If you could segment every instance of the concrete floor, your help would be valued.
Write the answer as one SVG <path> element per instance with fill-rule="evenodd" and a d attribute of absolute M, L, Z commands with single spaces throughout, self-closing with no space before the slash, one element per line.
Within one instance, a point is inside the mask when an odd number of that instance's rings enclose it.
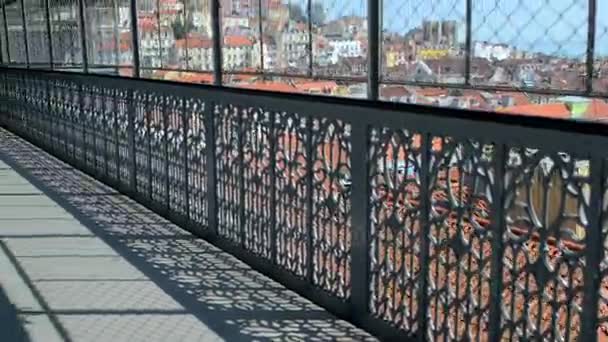
<path fill-rule="evenodd" d="M 202 240 L 196 238 L 132 201 L 48 155 L 19 138 L 0 129 L 0 321 L 0 341 L 113 341 L 277 341 L 351 341 L 374 340 L 371 336 L 334 316 L 253 270 L 243 263 Z"/>

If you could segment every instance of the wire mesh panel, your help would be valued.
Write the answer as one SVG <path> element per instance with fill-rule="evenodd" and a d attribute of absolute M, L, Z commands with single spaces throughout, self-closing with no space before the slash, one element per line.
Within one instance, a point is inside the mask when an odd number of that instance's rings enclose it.
<path fill-rule="evenodd" d="M 10 57 L 10 63 L 14 64 L 23 65 L 27 64 L 27 59 L 25 47 L 25 35 L 21 10 L 21 1 L 16 1 L 9 4 L 5 5 L 6 17 L 7 22 L 6 23 L 8 31 L 8 49 Z"/>
<path fill-rule="evenodd" d="M 49 44 L 49 37 L 47 28 L 46 5 L 45 7 L 46 0 L 28 0 L 25 1 L 27 37 L 30 65 L 34 67 L 43 67 L 48 68 L 50 63 Z"/>
<path fill-rule="evenodd" d="M 56 68 L 69 70 L 78 69 L 82 64 L 82 52 L 79 16 L 78 1 L 66 0 L 51 1 L 50 12 L 51 31 L 53 51 L 54 64 Z"/>
<path fill-rule="evenodd" d="M 604 1 L 597 1 L 597 7 L 595 35 L 595 74 L 594 72 L 595 79 L 593 83 L 593 90 L 600 93 L 608 94 L 608 16 L 608 4 Z"/>
<path fill-rule="evenodd" d="M 384 2 L 382 23 L 382 77 L 387 80 L 402 80 L 427 83 L 464 83 L 465 79 L 466 5 L 466 0 L 448 0 L 426 1 L 397 0 Z"/>
<path fill-rule="evenodd" d="M 471 80 L 476 84 L 505 85 L 511 87 L 583 90 L 585 86 L 585 60 L 587 48 L 588 16 L 588 0 L 509 1 L 474 1 L 472 19 L 472 55 L 473 59 Z M 554 63 L 559 63 L 564 66 L 556 68 Z M 570 69 L 569 64 L 578 66 Z"/>
<path fill-rule="evenodd" d="M 130 24 L 130 4 L 128 0 L 104 0 L 102 1 L 92 0 L 85 1 L 87 26 L 86 34 L 87 38 L 87 52 L 88 61 L 92 71 L 104 71 L 104 68 L 96 68 L 96 66 L 132 66 L 133 62 L 133 43 Z"/>
<path fill-rule="evenodd" d="M 338 0 L 326 1 L 310 0 L 312 39 L 313 67 L 312 71 L 315 75 L 341 77 L 359 77 L 367 75 L 367 48 L 368 42 L 367 11 L 367 1 L 360 0 L 354 1 L 342 1 Z"/>
<path fill-rule="evenodd" d="M 236 0 L 232 1 L 223 1 L 221 14 L 222 46 L 222 66 L 224 71 L 245 71 L 252 72 L 261 70 L 261 40 L 259 4 L 261 4 L 259 0 L 249 1 Z"/>
<path fill-rule="evenodd" d="M 0 54 L 2 61 L 4 64 L 8 64 L 9 62 L 8 54 L 9 44 L 6 39 L 7 37 L 7 33 L 5 24 L 4 17 L 1 12 L 2 12 L 3 6 L 0 9 Z"/>

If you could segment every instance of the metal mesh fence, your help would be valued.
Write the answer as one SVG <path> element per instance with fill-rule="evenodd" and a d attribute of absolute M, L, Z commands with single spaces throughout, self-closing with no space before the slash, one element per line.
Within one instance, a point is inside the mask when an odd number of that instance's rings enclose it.
<path fill-rule="evenodd" d="M 48 65 L 49 50 L 53 51 L 53 63 L 55 68 L 72 68 L 83 66 L 81 30 L 86 33 L 86 56 L 90 71 L 136 67 L 133 54 L 139 50 L 139 65 L 142 76 L 198 83 L 213 83 L 214 61 L 213 2 L 217 1 L 220 7 L 218 38 L 221 49 L 221 63 L 224 82 L 234 84 L 281 83 L 297 89 L 296 83 L 325 82 L 331 90 L 321 92 L 336 95 L 340 87 L 369 80 L 371 89 L 378 87 L 374 74 L 368 72 L 369 64 L 379 60 L 379 84 L 406 86 L 409 93 L 417 86 L 436 88 L 461 88 L 452 92 L 462 106 L 472 108 L 459 94 L 466 89 L 485 91 L 521 91 L 556 95 L 600 95 L 608 93 L 608 6 L 604 0 L 431 0 L 387 0 L 378 2 L 337 0 L 136 0 L 136 15 L 131 14 L 131 0 L 85 0 L 86 28 L 80 29 L 79 0 L 49 0 L 52 49 L 48 48 L 44 0 L 25 0 L 26 26 L 22 21 L 21 0 L 6 5 L 7 33 L 2 35 L 12 63 L 36 65 Z M 131 17 L 137 18 L 138 39 L 133 41 Z M 378 22 L 379 37 L 368 31 L 370 23 Z M 430 96 L 413 96 L 419 100 Z M 378 45 L 378 51 L 367 50 Z M 493 103 L 486 108 L 497 109 Z"/>
<path fill-rule="evenodd" d="M 57 0 L 52 2 L 50 9 L 50 14 L 51 32 L 53 52 L 54 66 L 59 69 L 65 68 L 69 69 L 81 66 L 83 62 L 82 55 L 82 46 L 81 31 L 79 21 L 79 17 L 78 2 L 70 0 Z"/>
<path fill-rule="evenodd" d="M 28 50 L 29 54 L 29 63 L 35 67 L 48 67 L 50 63 L 48 26 L 47 23 L 45 0 L 27 0 L 25 8 L 25 12 Z"/>

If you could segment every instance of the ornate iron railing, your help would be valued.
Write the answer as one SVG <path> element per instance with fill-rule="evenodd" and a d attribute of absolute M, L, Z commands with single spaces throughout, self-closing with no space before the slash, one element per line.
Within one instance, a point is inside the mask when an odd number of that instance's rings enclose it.
<path fill-rule="evenodd" d="M 605 168 L 607 136 L 602 125 L 363 101 L 271 93 L 102 76 L 2 68 L 0 72 L 0 123 L 47 151 L 134 198 L 201 237 L 206 238 L 336 314 L 350 320 L 383 338 L 417 338 L 423 340 L 469 340 L 486 341 L 543 339 L 591 341 L 604 336 L 608 319 L 608 263 L 606 259 L 608 175 Z"/>

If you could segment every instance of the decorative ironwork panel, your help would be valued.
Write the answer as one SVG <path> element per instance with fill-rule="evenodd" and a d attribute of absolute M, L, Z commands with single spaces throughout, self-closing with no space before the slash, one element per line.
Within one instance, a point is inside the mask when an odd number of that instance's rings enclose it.
<path fill-rule="evenodd" d="M 95 106 L 93 94 L 96 87 L 92 85 L 87 85 L 82 87 L 80 93 L 82 105 L 83 130 L 84 154 L 84 161 L 83 165 L 90 170 L 94 170 L 95 166 L 95 159 L 97 153 L 95 149 L 96 141 L 97 137 L 96 136 L 95 123 L 96 119 L 94 110 Z"/>
<path fill-rule="evenodd" d="M 585 261 L 585 237 L 588 230 L 594 228 L 590 226 L 589 218 L 591 188 L 589 160 L 580 159 L 565 153 L 549 153 L 529 148 L 513 147 L 509 151 L 505 180 L 506 201 L 505 206 L 506 230 L 502 237 L 504 245 L 503 270 L 503 306 L 502 335 L 504 339 L 515 340 L 546 339 L 551 340 L 577 340 L 580 333 L 581 321 L 583 276 Z"/>
<path fill-rule="evenodd" d="M 130 152 L 128 146 L 128 124 L 129 108 L 128 104 L 131 99 L 127 91 L 123 89 L 117 89 L 115 95 L 115 104 L 116 118 L 115 128 L 117 131 L 117 175 L 119 185 L 127 187 L 131 186 L 130 181 L 130 173 L 129 169 L 130 159 Z"/>
<path fill-rule="evenodd" d="M 239 188 L 243 170 L 240 161 L 242 157 L 240 152 L 241 140 L 241 119 L 240 108 L 229 105 L 224 106 L 220 105 L 216 105 L 213 111 L 215 118 L 214 122 L 216 135 L 215 140 L 215 148 L 217 181 L 216 185 L 217 197 L 217 218 L 218 226 L 217 228 L 219 235 L 224 237 L 236 243 L 242 242 L 241 237 L 241 207 L 240 192 Z"/>
<path fill-rule="evenodd" d="M 150 171 L 151 197 L 152 201 L 163 206 L 167 204 L 167 190 L 166 154 L 167 148 L 165 124 L 167 111 L 167 99 L 163 96 L 159 94 L 152 94 L 148 104 L 151 105 L 150 130 Z"/>
<path fill-rule="evenodd" d="M 150 194 L 150 162 L 151 154 L 150 141 L 151 137 L 150 132 L 150 108 L 148 99 L 150 93 L 137 91 L 133 96 L 134 120 L 135 160 L 137 173 L 136 174 L 136 192 L 145 198 L 149 198 Z"/>
<path fill-rule="evenodd" d="M 350 259 L 352 226 L 351 217 L 351 125 L 338 120 L 313 119 L 312 142 L 315 149 L 312 164 L 313 180 L 312 184 L 313 204 L 312 208 L 313 226 L 312 234 L 313 258 L 313 283 L 341 298 L 350 297 L 350 278 L 351 264 Z"/>
<path fill-rule="evenodd" d="M 602 235 L 602 240 L 600 244 L 601 252 L 601 258 L 599 274 L 600 283 L 598 303 L 598 341 L 604 341 L 608 336 L 608 174 L 604 171 L 603 180 L 602 216 L 601 229 Z"/>
<path fill-rule="evenodd" d="M 309 120 L 296 114 L 278 113 L 275 124 L 276 150 L 275 182 L 276 200 L 275 208 L 276 216 L 276 263 L 299 276 L 305 276 L 308 266 L 308 228 L 310 223 L 307 217 L 308 212 L 307 197 L 311 194 L 307 179 L 311 166 L 308 144 L 311 144 Z"/>
<path fill-rule="evenodd" d="M 420 266 L 421 233 L 420 229 L 421 209 L 421 202 L 427 199 L 420 198 L 421 190 L 421 135 L 404 129 L 393 129 L 382 127 L 373 127 L 370 132 L 369 162 L 370 188 L 370 247 L 369 251 L 370 263 L 370 310 L 372 315 L 395 325 L 411 333 L 416 333 L 418 329 L 418 294 Z"/>
<path fill-rule="evenodd" d="M 77 86 L 73 82 L 65 81 L 63 85 L 63 103 L 62 103 L 67 129 L 66 135 L 67 145 L 67 154 L 71 159 L 75 159 L 76 151 L 77 121 L 79 98 L 78 100 Z"/>
<path fill-rule="evenodd" d="M 271 202 L 272 186 L 273 182 L 271 170 L 273 166 L 272 162 L 274 158 L 272 131 L 273 114 L 258 108 L 250 108 L 242 111 L 242 128 L 241 133 L 242 141 L 243 175 L 243 197 L 244 201 L 242 204 L 244 212 L 244 244 L 245 248 L 263 257 L 270 259 L 271 255 L 271 236 L 273 227 L 272 220 L 274 209 Z"/>
<path fill-rule="evenodd" d="M 491 260 L 492 249 L 491 222 L 493 197 L 491 193 L 496 176 L 494 150 L 494 146 L 473 140 L 458 140 L 448 137 L 434 137 L 430 148 L 431 156 L 429 169 L 430 179 L 429 190 L 430 198 L 429 225 L 429 239 L 428 304 L 427 314 L 428 324 L 427 337 L 431 340 L 451 339 L 459 341 L 480 340 L 488 340 L 488 315 L 490 304 Z"/>
<path fill-rule="evenodd" d="M 167 138 L 166 140 L 167 144 L 168 181 L 169 187 L 169 209 L 174 212 L 186 217 L 188 210 L 186 200 L 186 194 L 185 163 L 185 137 L 183 121 L 184 110 L 183 107 L 183 99 L 171 96 L 167 98 L 167 120 L 166 124 Z"/>
<path fill-rule="evenodd" d="M 113 88 L 110 88 L 105 90 L 105 111 L 107 119 L 106 132 L 105 136 L 107 137 L 106 151 L 108 156 L 107 163 L 107 176 L 114 184 L 118 184 L 119 180 L 118 173 L 119 163 L 119 136 L 118 127 L 120 126 L 118 122 L 119 117 L 118 116 L 117 90 Z"/>
<path fill-rule="evenodd" d="M 201 100 L 188 98 L 185 103 L 185 112 L 187 123 L 187 145 L 186 149 L 188 166 L 188 171 L 189 201 L 187 204 L 190 211 L 190 220 L 200 225 L 198 227 L 207 228 L 208 222 L 208 207 L 207 170 L 206 166 L 208 162 L 206 157 L 207 141 L 207 128 L 205 125 L 206 110 L 208 105 Z"/>

